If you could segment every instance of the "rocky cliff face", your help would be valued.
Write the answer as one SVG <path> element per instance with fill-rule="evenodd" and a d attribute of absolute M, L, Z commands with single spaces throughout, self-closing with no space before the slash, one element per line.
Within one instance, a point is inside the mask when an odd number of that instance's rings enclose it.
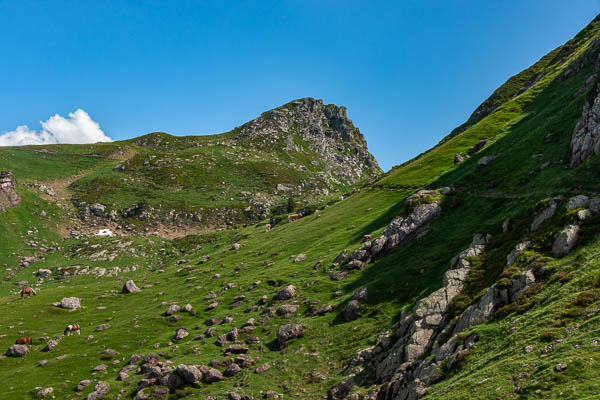
<path fill-rule="evenodd" d="M 281 145 L 288 154 L 298 153 L 313 154 L 319 158 L 310 162 L 315 166 L 322 165 L 326 174 L 334 180 L 346 185 L 355 183 L 361 180 L 375 177 L 382 172 L 375 158 L 368 152 L 366 140 L 359 130 L 347 116 L 346 108 L 331 104 L 325 105 L 321 99 L 305 98 L 293 101 L 285 105 L 264 113 L 259 117 L 238 128 L 237 140 L 245 141 L 261 148 L 271 149 Z"/>
<path fill-rule="evenodd" d="M 0 172 L 0 210 L 4 211 L 6 207 L 10 207 L 15 206 L 19 204 L 21 200 L 21 196 L 16 192 L 16 181 L 13 176 L 11 170 L 6 172 Z"/>
<path fill-rule="evenodd" d="M 573 132 L 571 142 L 571 167 L 575 168 L 593 154 L 600 155 L 600 97 L 599 93 L 600 85 L 597 85 L 590 93 L 584 105 L 581 117 L 576 126 Z"/>

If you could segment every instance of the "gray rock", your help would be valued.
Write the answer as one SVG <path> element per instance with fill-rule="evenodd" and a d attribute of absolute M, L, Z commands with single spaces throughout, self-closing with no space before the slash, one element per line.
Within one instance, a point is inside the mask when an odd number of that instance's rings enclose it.
<path fill-rule="evenodd" d="M 592 214 L 590 210 L 588 209 L 585 209 L 577 211 L 577 217 L 580 221 L 584 221 L 588 218 L 592 216 Z"/>
<path fill-rule="evenodd" d="M 509 254 L 507 257 L 507 261 L 506 266 L 507 268 L 513 265 L 518 257 L 522 252 L 526 250 L 530 247 L 531 243 L 530 241 L 526 241 L 518 244 L 515 247 Z"/>
<path fill-rule="evenodd" d="M 230 377 L 235 375 L 241 371 L 241 367 L 237 364 L 235 363 L 231 363 L 226 369 L 224 373 L 224 375 Z"/>
<path fill-rule="evenodd" d="M 77 391 L 82 391 L 85 387 L 89 386 L 92 382 L 91 380 L 87 379 L 86 379 L 79 382 L 75 389 Z"/>
<path fill-rule="evenodd" d="M 44 278 L 50 275 L 51 275 L 52 271 L 48 269 L 38 269 L 38 270 L 35 275 L 37 277 Z"/>
<path fill-rule="evenodd" d="M 571 197 L 568 201 L 566 206 L 566 210 L 568 211 L 581 207 L 587 206 L 589 203 L 589 199 L 587 196 L 583 195 L 576 195 L 578 196 Z"/>
<path fill-rule="evenodd" d="M 292 339 L 297 338 L 302 335 L 302 333 L 305 328 L 304 326 L 297 324 L 285 324 L 287 325 L 280 326 L 277 333 L 277 340 L 280 346 L 285 346 L 287 341 Z"/>
<path fill-rule="evenodd" d="M 460 163 L 464 161 L 464 159 L 460 154 L 456 154 L 454 158 L 454 164 Z"/>
<path fill-rule="evenodd" d="M 557 208 L 557 204 L 555 200 L 550 200 L 547 208 L 543 210 L 540 214 L 536 216 L 530 228 L 530 231 L 536 231 L 540 225 L 546 220 L 552 217 L 555 213 Z"/>
<path fill-rule="evenodd" d="M 99 381 L 95 386 L 94 391 L 92 392 L 87 396 L 87 400 L 96 400 L 101 399 L 110 391 L 109 387 L 107 383 L 102 381 Z"/>
<path fill-rule="evenodd" d="M 353 294 L 352 299 L 352 300 L 363 301 L 367 300 L 368 296 L 368 291 L 367 287 L 364 287 L 359 289 Z"/>
<path fill-rule="evenodd" d="M 552 251 L 553 255 L 560 256 L 565 255 L 569 253 L 576 243 L 578 235 L 580 228 L 578 225 L 569 225 L 564 227 L 562 231 L 558 233 L 553 244 Z"/>
<path fill-rule="evenodd" d="M 71 310 L 75 310 L 81 308 L 81 299 L 76 297 L 69 297 L 67 298 L 63 298 L 60 303 L 59 307 Z"/>
<path fill-rule="evenodd" d="M 47 343 L 43 350 L 44 351 L 50 351 L 54 349 L 58 344 L 58 340 L 52 339 L 50 339 Z"/>
<path fill-rule="evenodd" d="M 97 216 L 102 217 L 104 216 L 105 208 L 107 208 L 103 205 L 98 203 L 95 203 L 89 206 L 89 211 L 93 214 Z"/>
<path fill-rule="evenodd" d="M 492 155 L 488 156 L 485 156 L 481 158 L 478 162 L 477 166 L 478 168 L 482 168 L 488 165 L 492 162 L 496 160 L 499 157 L 496 155 Z"/>
<path fill-rule="evenodd" d="M 279 300 L 287 300 L 295 296 L 296 291 L 296 287 L 292 285 L 289 285 L 284 288 L 278 291 L 276 298 Z"/>
<path fill-rule="evenodd" d="M 168 307 L 164 314 L 168 316 L 171 315 L 172 315 L 180 311 L 180 306 L 176 304 L 173 304 Z"/>
<path fill-rule="evenodd" d="M 221 372 L 213 368 L 209 368 L 204 374 L 203 372 L 203 382 L 209 384 L 217 382 L 223 379 L 223 376 Z"/>
<path fill-rule="evenodd" d="M 190 365 L 180 364 L 177 368 L 176 372 L 183 380 L 190 384 L 192 384 L 202 379 L 203 374 L 196 366 Z"/>
<path fill-rule="evenodd" d="M 140 290 L 136 285 L 133 280 L 128 280 L 124 285 L 122 289 L 122 293 L 132 293 L 139 292 Z"/>
<path fill-rule="evenodd" d="M 175 336 L 175 340 L 180 340 L 188 336 L 189 334 L 186 328 L 180 328 L 176 330 Z"/>
<path fill-rule="evenodd" d="M 45 397 L 53 393 L 54 390 L 53 387 L 49 387 L 41 389 L 37 392 L 36 397 L 40 398 Z"/>
<path fill-rule="evenodd" d="M 555 371 L 560 372 L 561 372 L 567 369 L 568 365 L 565 363 L 557 363 L 555 367 Z"/>
<path fill-rule="evenodd" d="M 356 300 L 351 300 L 346 306 L 343 311 L 343 316 L 345 320 L 349 322 L 352 321 L 357 320 L 360 315 L 360 307 L 361 309 L 360 303 Z"/>
<path fill-rule="evenodd" d="M 588 98 L 584 104 L 581 116 L 572 134 L 570 146 L 571 146 L 571 160 L 570 165 L 572 169 L 578 166 L 593 154 L 600 155 L 600 97 L 596 88 L 596 96 L 593 98 Z"/>
<path fill-rule="evenodd" d="M 27 354 L 28 352 L 28 346 L 24 345 L 15 344 L 15 345 L 10 346 L 7 351 L 6 354 L 7 357 L 21 357 Z"/>
<path fill-rule="evenodd" d="M 307 257 L 305 253 L 302 253 L 298 255 L 294 260 L 295 263 L 305 261 Z"/>
<path fill-rule="evenodd" d="M 278 314 L 281 315 L 289 315 L 294 313 L 298 310 L 299 306 L 298 305 L 286 304 L 282 304 L 278 310 Z"/>

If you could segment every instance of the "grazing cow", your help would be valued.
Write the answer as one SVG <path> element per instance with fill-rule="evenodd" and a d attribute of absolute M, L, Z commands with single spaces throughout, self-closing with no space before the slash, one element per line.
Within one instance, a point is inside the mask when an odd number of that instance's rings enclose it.
<path fill-rule="evenodd" d="M 14 343 L 16 344 L 25 345 L 29 344 L 30 345 L 32 344 L 32 340 L 31 337 L 22 337 L 24 338 L 20 338 Z"/>
<path fill-rule="evenodd" d="M 70 336 L 71 334 L 75 334 L 80 335 L 80 325 L 78 324 L 72 324 L 74 325 L 69 325 L 65 328 L 64 335 L 66 336 Z"/>
<path fill-rule="evenodd" d="M 269 223 L 267 224 L 266 225 L 266 232 L 270 232 L 271 228 L 272 227 L 270 223 Z"/>
<path fill-rule="evenodd" d="M 30 297 L 32 293 L 35 297 L 37 295 L 36 291 L 32 288 L 28 287 L 27 288 L 23 288 L 20 293 L 22 299 L 25 296 L 23 295 L 27 295 L 27 297 Z"/>
<path fill-rule="evenodd" d="M 288 222 L 292 222 L 297 220 L 301 218 L 302 218 L 303 214 L 302 213 L 299 213 L 295 214 L 290 214 L 288 217 Z"/>

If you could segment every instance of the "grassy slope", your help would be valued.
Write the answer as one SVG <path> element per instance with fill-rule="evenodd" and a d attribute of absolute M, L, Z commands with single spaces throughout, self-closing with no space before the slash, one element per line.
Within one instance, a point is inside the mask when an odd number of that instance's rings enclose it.
<path fill-rule="evenodd" d="M 60 251 L 18 274 L 13 280 L 35 280 L 31 273 L 41 267 L 55 268 L 72 264 L 140 266 L 136 272 L 125 275 L 141 285 L 151 283 L 154 287 L 132 295 L 104 295 L 109 290 L 119 290 L 123 283 L 112 278 L 77 277 L 44 283 L 38 297 L 22 301 L 7 293 L 14 286 L 3 282 L 0 307 L 4 337 L 0 337 L 0 348 L 6 348 L 19 336 L 59 335 L 67 323 L 80 322 L 84 328 L 82 336 L 66 338 L 50 354 L 38 351 L 44 346 L 38 341 L 29 355 L 20 359 L 5 359 L 0 365 L 0 382 L 12 389 L 5 393 L 5 399 L 25 399 L 34 387 L 53 385 L 58 398 L 80 398 L 72 389 L 81 379 L 89 378 L 93 367 L 101 363 L 109 364 L 109 373 L 95 376 L 109 382 L 113 395 L 123 388 L 131 394 L 141 376 L 133 376 L 123 383 L 115 380 L 116 372 L 133 353 L 148 353 L 155 342 L 172 362 L 207 363 L 212 359 L 222 359 L 222 350 L 210 339 L 195 341 L 187 340 L 204 331 L 204 319 L 226 315 L 234 315 L 234 323 L 217 327 L 219 335 L 253 317 L 259 320 L 259 311 L 243 312 L 265 294 L 271 299 L 277 289 L 291 282 L 299 288 L 297 302 L 318 301 L 339 306 L 333 313 L 319 317 L 305 317 L 306 303 L 290 320 L 308 325 L 306 335 L 281 352 L 273 342 L 278 326 L 288 321 L 279 315 L 256 329 L 264 344 L 252 347 L 251 356 L 276 364 L 267 374 L 257 375 L 248 370 L 221 383 L 190 389 L 196 398 L 208 394 L 220 396 L 238 386 L 237 392 L 258 395 L 261 390 L 273 389 L 294 398 L 319 398 L 341 377 L 336 374 L 356 350 L 370 344 L 376 336 L 392 324 L 400 310 L 439 287 L 450 258 L 466 247 L 475 232 L 496 231 L 503 218 L 531 211 L 535 203 L 551 194 L 595 193 L 600 183 L 595 159 L 574 171 L 566 168 L 569 138 L 584 99 L 571 99 L 590 71 L 585 69 L 567 80 L 559 79 L 562 63 L 528 91 L 506 102 L 483 120 L 406 166 L 394 170 L 373 189 L 365 190 L 312 216 L 293 223 L 277 226 L 268 234 L 262 225 L 177 241 L 178 251 L 168 243 L 148 243 L 149 237 L 135 237 L 137 246 L 149 246 L 146 257 L 140 258 L 125 254 L 110 262 L 72 258 L 71 246 L 88 248 L 80 241 L 64 242 Z M 568 325 L 548 327 L 581 290 L 590 290 L 590 281 L 597 280 L 599 239 L 593 237 L 568 257 L 547 262 L 556 271 L 576 272 L 570 280 L 550 282 L 538 296 L 542 300 L 523 315 L 512 314 L 475 328 L 482 340 L 462 368 L 451 372 L 448 378 L 431 389 L 431 398 L 515 398 L 514 385 L 524 387 L 523 397 L 530 397 L 538 388 L 547 398 L 592 396 L 598 391 L 594 385 L 599 376 L 590 339 L 598 336 L 598 318 L 575 317 Z M 337 283 L 329 280 L 330 263 L 342 249 L 359 247 L 364 234 L 378 234 L 402 209 L 403 200 L 417 187 L 451 185 L 459 191 L 445 199 L 444 212 L 427 236 Z M 369 301 L 361 319 L 350 323 L 341 323 L 339 312 L 355 288 L 369 286 Z M 171 325 L 160 315 L 166 308 L 162 301 L 190 302 L 199 313 Z M 548 356 L 540 356 L 541 336 L 549 328 L 558 338 L 573 324 L 583 324 Z M 456 166 L 451 163 L 455 153 L 462 152 L 484 137 L 490 144 L 479 154 Z M 71 313 L 53 307 L 50 303 L 72 295 L 82 296 L 85 309 Z M 217 292 L 222 303 L 215 311 L 205 311 L 203 297 L 211 290 Z M 174 346 L 166 346 L 178 326 L 188 327 L 191 336 Z M 112 348 L 122 352 L 114 366 L 101 358 L 103 348 Z M 485 169 L 476 170 L 477 159 L 484 154 L 502 155 Z M 197 272 L 176 271 L 175 259 L 186 257 Z M 571 365 L 564 376 L 553 373 L 551 369 L 558 360 Z M 243 307 L 228 309 L 235 295 L 247 295 Z M 547 161 L 557 163 L 531 176 L 529 171 Z M 97 333 L 92 328 L 107 321 L 113 328 Z M 93 239 L 103 246 L 112 247 L 117 239 Z M 293 264 L 293 256 L 305 251 L 308 260 Z M 526 355 L 523 350 L 525 344 L 534 344 L 536 350 Z M 223 291 L 224 283 L 237 282 L 237 288 Z M 548 132 L 555 135 L 549 145 L 542 142 Z M 158 248 L 168 248 L 169 255 L 154 255 Z M 204 254 L 212 256 L 208 263 L 197 264 Z M 242 243 L 240 251 L 229 250 L 233 242 Z M 44 367 L 35 366 L 43 358 L 51 361 Z M 256 289 L 247 291 L 256 280 L 263 281 Z M 315 372 L 324 376 L 326 383 L 318 381 Z M 222 275 L 220 279 L 210 279 L 216 271 Z M 519 329 L 511 335 L 507 334 L 513 325 Z M 69 354 L 64 360 L 55 360 L 61 354 Z M 337 290 L 343 291 L 339 298 L 332 294 Z M 87 334 L 94 334 L 94 339 L 85 341 Z M 190 250 L 201 243 L 203 250 Z M 140 328 L 133 328 L 136 315 Z M 321 259 L 322 268 L 312 268 Z M 543 158 L 530 157 L 543 152 Z M 497 276 L 487 276 L 493 283 Z"/>

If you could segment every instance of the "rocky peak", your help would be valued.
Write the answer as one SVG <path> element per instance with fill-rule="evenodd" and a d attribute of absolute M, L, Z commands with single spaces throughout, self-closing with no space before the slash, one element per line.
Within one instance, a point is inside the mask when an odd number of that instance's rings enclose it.
<path fill-rule="evenodd" d="M 5 207 L 10 207 L 15 206 L 19 204 L 21 200 L 21 196 L 16 192 L 16 181 L 13 176 L 11 171 L 0 172 L 0 210 L 5 210 Z"/>
<path fill-rule="evenodd" d="M 360 131 L 348 117 L 346 107 L 323 103 L 320 99 L 305 98 L 292 101 L 282 106 L 266 112 L 259 117 L 243 125 L 237 129 L 236 139 L 264 149 L 272 149 L 281 145 L 288 154 L 299 153 L 312 153 L 325 163 L 325 169 L 331 172 L 346 183 L 354 183 L 362 179 L 376 176 L 381 173 L 381 169 L 373 156 L 368 152 L 366 140 Z"/>

